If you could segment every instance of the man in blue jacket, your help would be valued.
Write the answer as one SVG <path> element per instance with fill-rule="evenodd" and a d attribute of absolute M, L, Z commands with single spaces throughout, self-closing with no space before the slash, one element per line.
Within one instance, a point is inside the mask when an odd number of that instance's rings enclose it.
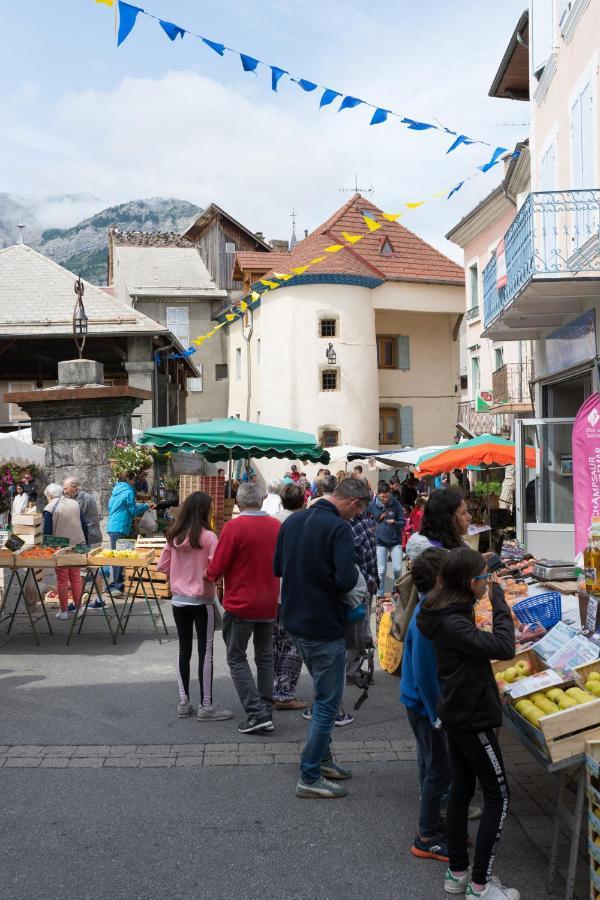
<path fill-rule="evenodd" d="M 405 523 L 405 514 L 402 506 L 392 493 L 386 482 L 380 482 L 377 495 L 368 507 L 368 511 L 375 521 L 375 533 L 377 548 L 377 561 L 379 580 L 379 587 L 378 596 L 382 597 L 385 592 L 385 584 L 387 569 L 388 555 L 391 555 L 394 580 L 400 578 L 402 566 L 402 536 Z"/>
<path fill-rule="evenodd" d="M 351 777 L 351 773 L 334 762 L 331 757 L 331 735 L 344 692 L 346 659 L 344 596 L 356 586 L 359 571 L 355 563 L 354 540 L 348 521 L 365 509 L 370 497 L 369 488 L 358 479 L 346 479 L 339 483 L 333 494 L 319 500 L 307 510 L 296 512 L 285 521 L 280 529 L 274 560 L 274 574 L 282 578 L 282 613 L 284 627 L 296 644 L 313 679 L 314 697 L 308 738 L 302 754 L 296 796 L 304 798 L 332 798 L 344 796 L 348 791 L 337 782 Z"/>

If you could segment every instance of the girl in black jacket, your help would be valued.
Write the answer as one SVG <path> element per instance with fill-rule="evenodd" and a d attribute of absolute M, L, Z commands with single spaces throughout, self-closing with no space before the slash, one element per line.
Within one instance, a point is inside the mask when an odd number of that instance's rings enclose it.
<path fill-rule="evenodd" d="M 509 798 L 506 774 L 495 730 L 502 724 L 502 711 L 497 687 L 490 663 L 490 659 L 511 660 L 515 653 L 515 638 L 512 616 L 498 582 L 490 583 L 490 596 L 493 612 L 493 628 L 491 634 L 482 631 L 475 626 L 474 604 L 485 595 L 490 577 L 486 570 L 486 561 L 480 554 L 465 547 L 451 552 L 441 571 L 440 584 L 426 599 L 417 620 L 418 627 L 424 636 L 432 640 L 435 648 L 440 691 L 438 713 L 448 737 L 452 782 L 447 812 L 447 833 L 450 862 L 444 884 L 446 892 L 494 900 L 520 900 L 518 891 L 504 887 L 491 873 L 495 852 L 507 812 Z M 484 799 L 484 807 L 478 831 L 472 873 L 469 867 L 467 844 L 469 804 L 474 793 L 477 780 L 480 784 Z"/>

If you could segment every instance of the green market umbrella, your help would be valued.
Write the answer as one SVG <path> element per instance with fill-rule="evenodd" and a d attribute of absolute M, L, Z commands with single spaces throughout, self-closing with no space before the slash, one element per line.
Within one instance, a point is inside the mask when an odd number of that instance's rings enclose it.
<path fill-rule="evenodd" d="M 249 422 L 235 418 L 227 418 L 198 423 L 147 429 L 138 440 L 140 444 L 152 445 L 164 451 L 179 452 L 197 452 L 211 462 L 252 458 L 282 458 L 329 463 L 329 454 L 317 442 L 313 434 Z"/>

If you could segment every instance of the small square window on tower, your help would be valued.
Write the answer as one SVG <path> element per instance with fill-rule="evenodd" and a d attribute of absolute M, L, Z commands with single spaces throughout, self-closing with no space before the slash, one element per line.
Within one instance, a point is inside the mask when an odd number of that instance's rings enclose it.
<path fill-rule="evenodd" d="M 339 374 L 336 369 L 324 369 L 321 373 L 321 387 L 322 391 L 336 391 L 338 388 L 338 378 Z"/>
<path fill-rule="evenodd" d="M 322 432 L 321 443 L 324 448 L 338 446 L 340 443 L 340 433 L 338 430 L 330 429 L 324 429 Z"/>
<path fill-rule="evenodd" d="M 320 335 L 322 337 L 329 338 L 337 336 L 337 320 L 334 318 L 322 318 L 319 323 Z"/>

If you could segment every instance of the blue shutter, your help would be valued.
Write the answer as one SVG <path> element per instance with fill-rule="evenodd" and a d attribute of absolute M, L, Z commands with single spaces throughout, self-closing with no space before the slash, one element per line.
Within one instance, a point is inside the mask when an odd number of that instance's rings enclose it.
<path fill-rule="evenodd" d="M 401 446 L 414 446 L 413 427 L 413 408 L 410 406 L 402 406 L 400 409 L 400 442 Z"/>
<path fill-rule="evenodd" d="M 397 336 L 397 368 L 401 370 L 410 370 L 410 359 L 409 336 Z"/>

